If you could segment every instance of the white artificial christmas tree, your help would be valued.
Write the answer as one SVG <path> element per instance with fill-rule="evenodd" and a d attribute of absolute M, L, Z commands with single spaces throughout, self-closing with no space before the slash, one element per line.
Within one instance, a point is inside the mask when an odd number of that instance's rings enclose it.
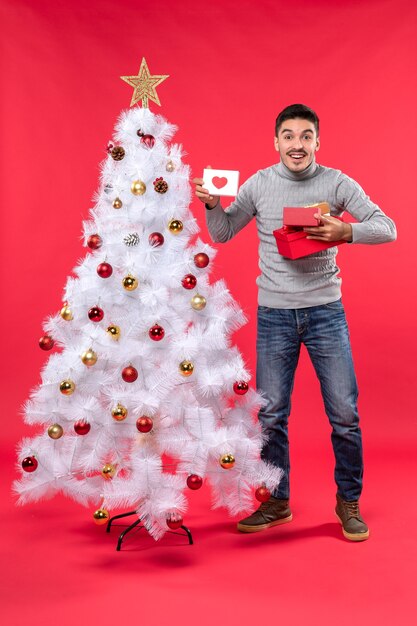
<path fill-rule="evenodd" d="M 33 391 L 24 411 L 26 423 L 43 425 L 44 433 L 21 442 L 18 455 L 22 477 L 14 483 L 21 505 L 61 492 L 83 504 L 98 508 L 94 515 L 97 522 L 106 522 L 113 508 L 132 508 L 156 540 L 168 529 L 180 526 L 187 504 L 184 491 L 199 488 L 205 478 L 212 487 L 214 507 L 224 506 L 233 514 L 251 509 L 255 489 L 259 500 L 264 501 L 279 482 L 281 471 L 259 459 L 263 436 L 255 416 L 263 399 L 247 385 L 250 378 L 238 349 L 231 344 L 230 336 L 246 321 L 223 281 L 209 283 L 210 263 L 216 252 L 196 237 L 199 229 L 189 209 L 191 197 L 188 167 L 181 162 L 182 148 L 170 142 L 176 128 L 144 106 L 122 112 L 101 171 L 101 185 L 88 221 L 84 223 L 85 243 L 91 249 L 74 270 L 76 277 L 67 280 L 62 311 L 48 319 L 43 327 L 47 334 L 39 341 L 43 350 L 59 347 L 43 368 L 41 384 Z M 145 106 L 151 94 L 142 79 L 140 98 Z"/>

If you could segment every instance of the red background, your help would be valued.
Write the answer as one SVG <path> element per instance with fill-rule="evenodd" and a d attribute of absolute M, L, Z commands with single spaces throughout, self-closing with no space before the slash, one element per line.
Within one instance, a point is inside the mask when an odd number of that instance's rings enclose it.
<path fill-rule="evenodd" d="M 410 623 L 411 597 L 404 582 L 412 562 L 399 556 L 416 549 L 407 539 L 412 530 L 400 524 L 410 517 L 410 490 L 415 484 L 415 322 L 415 239 L 412 214 L 415 202 L 416 142 L 416 5 L 410 0 L 360 1 L 300 0 L 296 3 L 270 0 L 178 1 L 100 1 L 2 0 L 0 16 L 2 23 L 1 126 L 2 222 L 1 235 L 3 435 L 2 453 L 7 462 L 4 504 L 17 532 L 13 552 L 43 534 L 47 543 L 37 544 L 39 563 L 44 550 L 72 544 L 74 533 L 85 533 L 86 544 L 97 542 L 97 528 L 86 528 L 85 512 L 61 499 L 32 507 L 32 525 L 27 525 L 28 508 L 15 510 L 9 492 L 15 442 L 31 432 L 18 415 L 46 357 L 37 346 L 43 318 L 59 308 L 66 277 L 84 251 L 80 243 L 81 223 L 88 215 L 106 145 L 119 112 L 130 105 L 131 90 L 118 76 L 137 74 L 142 56 L 146 56 L 151 73 L 171 75 L 158 89 L 162 107 L 150 106 L 180 128 L 175 140 L 183 144 L 194 176 L 206 166 L 240 170 L 242 181 L 258 169 L 276 162 L 273 140 L 275 115 L 287 104 L 303 101 L 317 111 L 321 120 L 320 164 L 339 168 L 358 181 L 381 208 L 397 222 L 398 242 L 384 246 L 343 246 L 338 256 L 358 378 L 367 470 L 364 497 L 376 527 L 367 558 L 372 565 L 364 578 L 391 589 L 375 604 L 372 594 L 363 598 L 368 624 L 373 616 L 402 613 L 403 624 Z M 335 572 L 344 558 L 351 567 L 349 581 L 361 575 L 361 560 L 352 565 L 350 547 L 330 537 L 306 532 L 303 546 L 290 541 L 273 556 L 275 542 L 261 538 L 249 552 L 240 536 L 237 540 L 225 515 L 208 513 L 208 492 L 189 509 L 195 524 L 202 523 L 200 542 L 213 555 L 205 560 L 202 554 L 179 570 L 171 549 L 169 570 L 148 555 L 148 565 L 156 576 L 181 577 L 191 585 L 189 595 L 203 603 L 206 593 L 218 593 L 218 613 L 210 613 L 209 623 L 224 616 L 243 623 L 251 610 L 267 616 L 273 570 L 289 602 L 282 616 L 302 616 L 297 594 L 297 567 L 303 569 L 307 553 L 314 564 L 320 559 L 319 546 L 335 554 Z M 318 492 L 326 495 L 322 506 L 331 513 L 334 492 L 329 431 L 312 367 L 303 355 L 297 375 L 291 423 L 295 503 L 313 515 Z M 253 373 L 255 368 L 257 245 L 255 223 L 226 245 L 219 246 L 212 279 L 223 277 L 251 321 L 234 337 Z M 249 571 L 259 568 L 269 580 L 244 600 L 237 600 L 248 579 L 225 574 L 223 558 L 215 559 L 217 545 L 234 562 L 244 559 Z M 328 562 L 323 570 L 330 575 L 317 591 L 317 575 L 305 578 L 302 585 L 310 590 L 310 620 L 326 619 L 326 593 L 334 598 L 334 573 Z M 23 555 L 12 587 L 17 591 L 35 580 L 43 591 L 55 578 L 47 567 L 41 577 L 20 576 L 27 566 Z M 230 607 L 231 588 L 223 593 L 212 586 L 211 570 L 222 580 L 238 580 L 236 602 L 242 608 Z M 196 199 L 192 204 L 205 240 L 209 240 L 201 204 Z M 382 553 L 390 555 L 392 580 L 377 564 Z M 125 573 L 132 578 L 143 557 L 135 552 Z M 147 606 L 145 624 L 161 623 L 155 616 L 162 608 Z M 194 588 L 194 566 L 208 579 L 201 589 Z M 89 553 L 90 580 L 97 576 L 94 546 Z M 107 544 L 100 555 L 100 566 L 110 561 Z M 39 588 L 37 609 L 49 605 Z M 279 565 L 284 553 L 288 559 L 286 573 Z M 389 547 L 391 540 L 403 542 L 400 550 Z M 29 593 L 25 606 L 29 616 L 33 598 Z M 148 544 L 151 553 L 161 555 L 161 548 Z M 21 624 L 13 610 L 10 623 Z M 316 519 L 324 521 L 321 503 Z M 119 558 L 115 573 L 124 571 Z M 45 524 L 54 532 L 42 533 Z"/>

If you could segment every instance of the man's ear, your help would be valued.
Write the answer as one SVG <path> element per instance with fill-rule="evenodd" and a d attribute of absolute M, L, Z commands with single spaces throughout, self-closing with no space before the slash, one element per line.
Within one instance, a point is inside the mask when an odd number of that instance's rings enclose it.
<path fill-rule="evenodd" d="M 278 138 L 275 135 L 274 140 L 274 146 L 276 151 L 279 152 Z"/>
<path fill-rule="evenodd" d="M 316 153 L 320 148 L 320 141 L 318 137 L 317 139 L 315 151 Z"/>

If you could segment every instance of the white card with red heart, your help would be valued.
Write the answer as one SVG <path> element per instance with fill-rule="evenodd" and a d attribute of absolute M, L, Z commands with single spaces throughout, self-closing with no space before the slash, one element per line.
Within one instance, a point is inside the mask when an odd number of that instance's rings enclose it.
<path fill-rule="evenodd" d="M 211 195 L 226 196 L 235 196 L 237 195 L 239 180 L 239 171 L 214 169 L 204 169 L 203 173 L 204 187 Z"/>

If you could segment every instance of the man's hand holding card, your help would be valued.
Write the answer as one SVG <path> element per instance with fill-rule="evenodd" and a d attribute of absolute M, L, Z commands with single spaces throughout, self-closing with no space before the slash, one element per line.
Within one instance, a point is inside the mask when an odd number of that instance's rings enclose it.
<path fill-rule="evenodd" d="M 239 171 L 229 170 L 225 170 L 213 169 L 208 167 L 203 170 L 203 178 L 196 178 L 192 180 L 196 187 L 196 196 L 210 208 L 214 208 L 218 203 L 220 196 L 236 196 L 238 191 L 239 175 Z"/>

